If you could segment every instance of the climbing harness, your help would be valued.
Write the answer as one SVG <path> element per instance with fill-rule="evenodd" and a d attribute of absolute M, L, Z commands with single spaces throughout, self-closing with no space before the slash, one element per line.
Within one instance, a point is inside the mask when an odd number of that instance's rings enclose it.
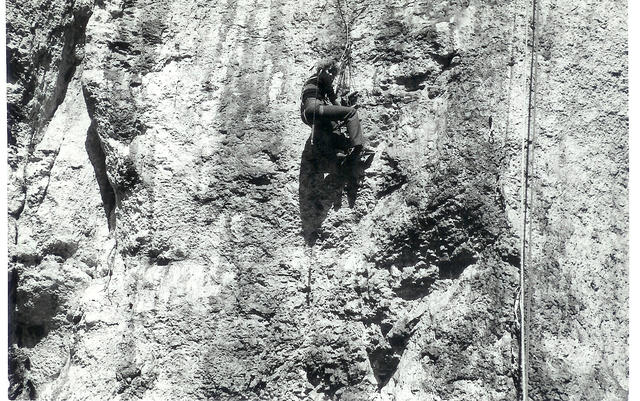
<path fill-rule="evenodd" d="M 341 97 L 341 104 L 351 106 L 356 102 L 357 92 L 350 92 L 352 81 L 352 68 L 350 31 L 354 21 L 366 10 L 367 6 L 363 6 L 352 18 L 350 22 L 346 17 L 340 0 L 336 0 L 336 7 L 344 24 L 346 41 L 344 49 L 340 58 L 337 63 L 339 70 L 337 80 L 336 91 L 337 95 Z M 311 124 L 311 146 L 315 145 L 315 124 L 318 107 L 315 107 Z M 346 124 L 345 120 L 333 128 L 339 132 Z M 322 70 L 316 69 L 316 89 L 318 86 L 319 80 L 319 76 Z M 321 12 L 323 12 L 328 2 L 322 7 Z M 345 98 L 341 96 L 346 93 L 348 94 Z M 303 120 L 307 120 L 303 112 Z"/>

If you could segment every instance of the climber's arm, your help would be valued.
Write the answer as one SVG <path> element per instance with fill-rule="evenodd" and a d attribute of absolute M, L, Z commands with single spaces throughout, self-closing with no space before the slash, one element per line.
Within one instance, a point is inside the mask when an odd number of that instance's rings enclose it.
<path fill-rule="evenodd" d="M 327 91 L 327 95 L 330 101 L 333 105 L 341 105 L 340 101 L 333 88 L 331 84 L 329 84 L 328 87 Z"/>
<path fill-rule="evenodd" d="M 341 105 L 339 101 L 338 97 L 333 89 L 332 80 L 325 75 L 326 74 L 321 74 L 319 78 L 319 82 L 318 84 L 320 88 L 322 93 L 326 94 L 327 97 L 333 105 Z"/>

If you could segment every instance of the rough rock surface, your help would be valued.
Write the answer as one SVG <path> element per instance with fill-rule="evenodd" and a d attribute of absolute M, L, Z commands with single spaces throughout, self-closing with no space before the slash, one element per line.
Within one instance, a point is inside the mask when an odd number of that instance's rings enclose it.
<path fill-rule="evenodd" d="M 10 392 L 11 399 L 410 400 L 514 400 L 521 394 L 520 329 L 517 312 L 523 211 L 523 140 L 529 126 L 535 127 L 530 166 L 530 236 L 525 250 L 530 400 L 623 400 L 627 391 L 627 281 L 628 183 L 626 4 L 613 1 L 543 2 L 415 1 L 408 0 L 331 2 L 276 0 L 266 2 L 185 0 L 32 0 L 7 4 L 9 124 Z M 351 23 L 353 87 L 361 92 L 359 113 L 375 159 L 357 188 L 338 174 L 321 170 L 310 155 L 309 128 L 299 120 L 299 89 L 318 55 L 340 55 L 347 38 L 338 8 Z"/>
<path fill-rule="evenodd" d="M 558 0 L 541 3 L 540 17 L 537 97 L 535 117 L 537 127 L 533 189 L 532 239 L 529 278 L 532 283 L 530 313 L 531 397 L 536 400 L 559 399 L 595 399 L 612 400 L 627 399 L 628 353 L 628 154 L 626 4 L 614 1 L 599 2 L 587 1 L 570 5 Z"/>

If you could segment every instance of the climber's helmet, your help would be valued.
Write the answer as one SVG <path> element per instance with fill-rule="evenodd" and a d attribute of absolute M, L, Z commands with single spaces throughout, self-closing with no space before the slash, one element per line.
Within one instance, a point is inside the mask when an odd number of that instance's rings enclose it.
<path fill-rule="evenodd" d="M 331 78 L 335 78 L 339 71 L 338 63 L 335 59 L 331 58 L 324 58 L 319 61 L 316 65 L 316 69 L 318 73 L 324 72 L 328 74 Z"/>

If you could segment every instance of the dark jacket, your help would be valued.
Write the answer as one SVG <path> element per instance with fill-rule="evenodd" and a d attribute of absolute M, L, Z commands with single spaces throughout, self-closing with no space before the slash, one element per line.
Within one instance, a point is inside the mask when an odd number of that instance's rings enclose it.
<path fill-rule="evenodd" d="M 302 106 L 303 108 L 308 99 L 328 100 L 333 104 L 335 104 L 337 97 L 333 89 L 331 80 L 323 73 L 319 79 L 317 73 L 308 78 L 302 89 L 301 100 Z"/>

